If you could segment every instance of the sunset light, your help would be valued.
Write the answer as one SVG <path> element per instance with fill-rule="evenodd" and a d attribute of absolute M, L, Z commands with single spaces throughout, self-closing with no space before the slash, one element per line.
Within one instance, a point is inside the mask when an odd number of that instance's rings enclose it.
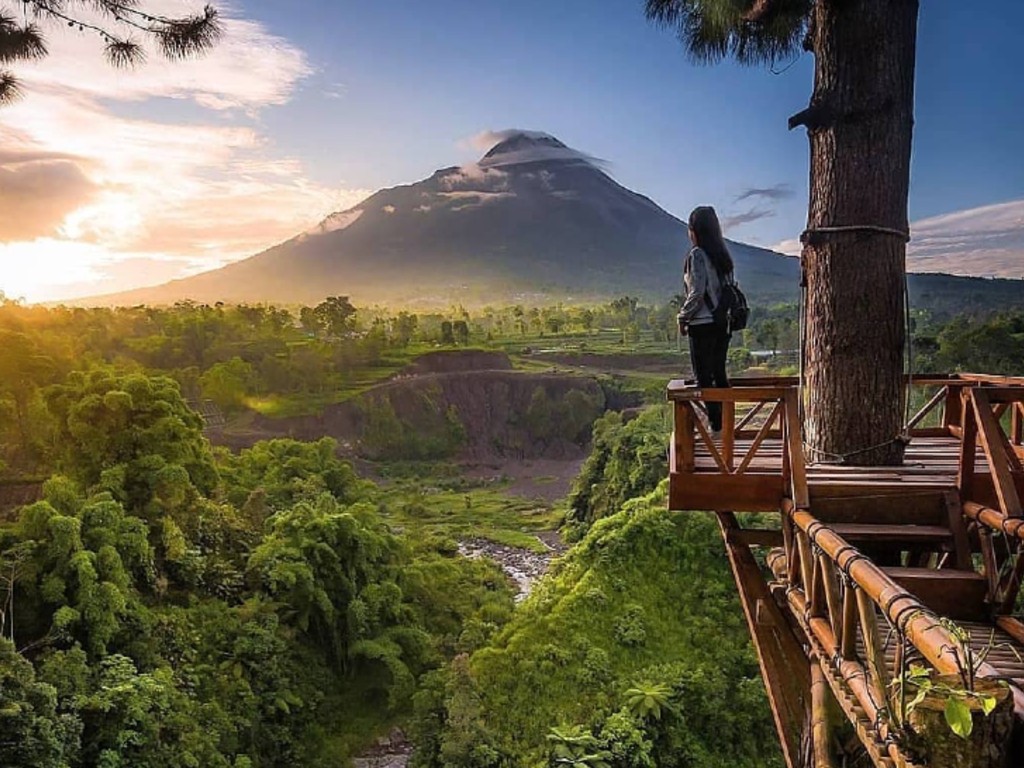
<path fill-rule="evenodd" d="M 1024 766 L 1024 72 L 1022 0 L 430 0 L 0 0 L 0 768 L 1007 768 Z"/>

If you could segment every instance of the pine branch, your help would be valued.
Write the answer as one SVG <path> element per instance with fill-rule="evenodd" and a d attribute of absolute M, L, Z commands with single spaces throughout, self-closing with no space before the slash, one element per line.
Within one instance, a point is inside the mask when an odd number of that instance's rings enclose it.
<path fill-rule="evenodd" d="M 187 18 L 161 21 L 153 30 L 159 39 L 161 48 L 165 56 L 172 59 L 179 59 L 194 55 L 209 49 L 219 38 L 223 31 L 216 9 L 207 4 L 202 14 Z"/>
<path fill-rule="evenodd" d="M 47 52 L 40 30 L 35 25 L 29 24 L 21 28 L 12 17 L 0 12 L 0 63 L 9 63 L 13 61 L 38 59 L 44 57 Z"/>
<path fill-rule="evenodd" d="M 4 71 L 0 71 L 0 106 L 6 105 L 12 103 L 21 97 L 22 93 L 17 80 L 12 73 Z"/>
<path fill-rule="evenodd" d="M 808 20 L 812 0 L 646 0 L 646 14 L 652 21 L 674 30 L 692 59 L 699 63 L 710 64 L 730 56 L 745 65 L 774 64 L 798 52 Z"/>
<path fill-rule="evenodd" d="M 145 58 L 141 45 L 116 31 L 116 25 L 136 30 L 155 39 L 161 51 L 167 58 L 177 60 L 200 54 L 211 48 L 224 32 L 217 10 L 208 4 L 201 13 L 182 17 L 168 17 L 149 13 L 137 7 L 137 0 L 77 0 L 77 5 L 87 5 L 112 21 L 110 25 L 87 21 L 70 10 L 76 3 L 65 0 L 23 0 L 36 16 L 65 23 L 80 30 L 94 32 L 106 42 L 106 56 L 112 65 L 123 67 L 138 64 Z"/>

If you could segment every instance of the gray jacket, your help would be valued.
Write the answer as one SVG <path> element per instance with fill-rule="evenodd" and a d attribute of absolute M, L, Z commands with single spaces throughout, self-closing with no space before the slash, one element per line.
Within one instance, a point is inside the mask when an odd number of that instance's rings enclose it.
<path fill-rule="evenodd" d="M 678 316 L 691 326 L 714 323 L 712 308 L 717 305 L 721 295 L 721 281 L 707 254 L 700 247 L 695 247 L 689 253 L 684 262 L 684 273 L 683 277 L 684 297 Z M 705 300 L 706 294 L 710 298 L 711 308 Z"/>

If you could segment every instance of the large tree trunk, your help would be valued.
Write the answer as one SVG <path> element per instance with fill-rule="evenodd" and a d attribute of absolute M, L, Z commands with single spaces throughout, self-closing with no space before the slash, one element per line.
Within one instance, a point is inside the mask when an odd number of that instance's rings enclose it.
<path fill-rule="evenodd" d="M 807 124 L 811 147 L 810 205 L 802 259 L 807 291 L 805 311 L 806 347 L 805 435 L 810 460 L 875 465 L 901 463 L 904 445 L 898 440 L 904 416 L 903 356 L 905 343 L 904 306 L 905 241 L 899 234 L 908 230 L 907 207 L 913 114 L 913 88 L 918 0 L 816 0 L 809 39 L 815 58 L 815 87 L 809 109 L 792 119 L 790 125 Z"/>

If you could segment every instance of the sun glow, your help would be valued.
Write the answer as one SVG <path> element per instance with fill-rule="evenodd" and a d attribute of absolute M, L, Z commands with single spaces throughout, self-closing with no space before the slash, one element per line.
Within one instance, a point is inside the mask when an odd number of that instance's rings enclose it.
<path fill-rule="evenodd" d="M 64 237 L 72 240 L 87 239 L 117 243 L 125 242 L 142 229 L 145 218 L 136 196 L 126 192 L 113 192 L 102 195 L 102 199 L 93 204 L 84 206 L 70 213 L 59 228 L 59 233 Z"/>
<path fill-rule="evenodd" d="M 0 289 L 8 298 L 21 299 L 30 302 L 43 301 L 61 296 L 67 289 L 76 285 L 95 281 L 99 275 L 98 269 L 110 261 L 110 255 L 98 245 L 48 238 L 43 238 L 29 243 L 0 244 L 0 262 L 3 266 Z"/>
<path fill-rule="evenodd" d="M 171 63 L 155 57 L 130 74 L 109 68 L 94 40 L 59 29 L 48 30 L 52 53 L 41 61 L 18 64 L 26 97 L 4 109 L 0 135 L 0 292 L 31 301 L 48 301 L 120 291 L 165 282 L 254 254 L 315 224 L 328 214 L 358 202 L 368 191 L 331 188 L 310 180 L 298 159 L 276 154 L 259 116 L 261 111 L 286 102 L 302 80 L 313 72 L 303 51 L 254 22 L 228 18 L 225 39 L 203 60 Z"/>

